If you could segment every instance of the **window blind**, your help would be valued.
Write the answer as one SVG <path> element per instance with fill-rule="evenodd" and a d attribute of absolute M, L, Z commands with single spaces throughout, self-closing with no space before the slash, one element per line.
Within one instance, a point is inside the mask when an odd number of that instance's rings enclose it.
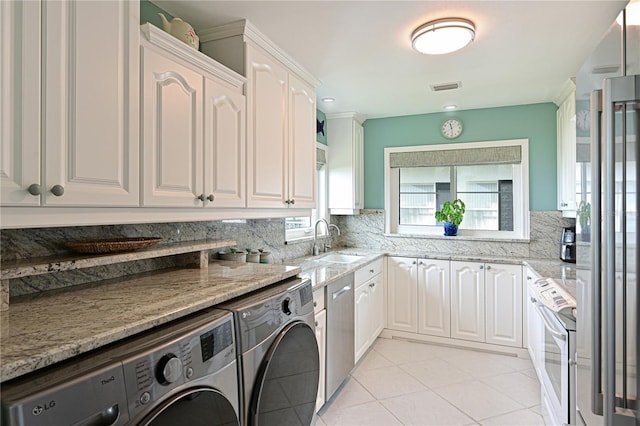
<path fill-rule="evenodd" d="M 522 159 L 521 146 L 502 146 L 498 147 L 493 147 L 462 149 L 457 149 L 426 151 L 400 152 L 393 152 L 389 154 L 390 167 L 394 168 L 407 167 L 442 166 L 478 165 L 495 164 L 516 164 L 521 163 Z"/>

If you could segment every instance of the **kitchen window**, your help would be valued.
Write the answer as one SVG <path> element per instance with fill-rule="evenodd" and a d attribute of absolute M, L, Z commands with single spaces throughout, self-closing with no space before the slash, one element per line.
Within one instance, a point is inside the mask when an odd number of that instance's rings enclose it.
<path fill-rule="evenodd" d="M 305 216 L 285 218 L 285 240 L 289 242 L 294 240 L 307 239 L 314 237 L 314 225 L 317 220 L 323 218 L 329 221 L 328 206 L 328 177 L 326 163 L 328 148 L 325 144 L 316 143 L 316 208 L 311 210 L 311 216 Z M 319 226 L 318 231 L 320 235 L 326 235 L 326 227 Z"/>
<path fill-rule="evenodd" d="M 502 141 L 392 148 L 385 148 L 385 170 L 386 232 L 390 234 L 431 235 L 443 235 L 442 223 L 436 223 L 435 214 L 445 201 L 460 198 L 467 206 L 459 235 L 495 238 L 528 238 L 528 140 Z"/>

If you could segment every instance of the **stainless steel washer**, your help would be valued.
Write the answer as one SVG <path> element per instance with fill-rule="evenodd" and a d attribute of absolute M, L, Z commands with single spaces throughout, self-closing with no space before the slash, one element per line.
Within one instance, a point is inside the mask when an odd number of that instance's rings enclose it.
<path fill-rule="evenodd" d="M 36 373 L 1 385 L 2 424 L 6 426 L 25 425 L 33 426 L 48 425 L 136 425 L 143 426 L 186 425 L 239 425 L 239 396 L 235 333 L 232 315 L 225 311 L 210 309 L 131 338 L 125 341 L 52 367 L 41 373 Z"/>
<path fill-rule="evenodd" d="M 234 312 L 237 327 L 238 355 L 241 363 L 243 407 L 242 414 L 243 425 L 254 426 L 280 426 L 289 425 L 310 426 L 314 414 L 319 380 L 319 354 L 316 340 L 312 288 L 310 281 L 294 278 L 258 291 L 219 306 Z"/>

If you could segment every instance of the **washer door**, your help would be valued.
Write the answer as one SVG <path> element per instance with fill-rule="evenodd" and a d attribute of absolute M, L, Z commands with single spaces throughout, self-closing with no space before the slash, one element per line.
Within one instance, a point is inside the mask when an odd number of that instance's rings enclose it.
<path fill-rule="evenodd" d="M 219 392 L 213 389 L 204 387 L 190 389 L 180 393 L 165 401 L 140 423 L 140 426 L 174 426 L 178 425 L 201 426 L 239 426 L 239 421 L 236 413 L 230 402 Z"/>
<path fill-rule="evenodd" d="M 249 424 L 253 426 L 280 426 L 291 425 L 310 426 L 315 409 L 319 379 L 319 353 L 314 330 L 306 323 L 298 321 L 290 324 L 284 328 L 274 341 L 262 362 L 253 391 Z"/>

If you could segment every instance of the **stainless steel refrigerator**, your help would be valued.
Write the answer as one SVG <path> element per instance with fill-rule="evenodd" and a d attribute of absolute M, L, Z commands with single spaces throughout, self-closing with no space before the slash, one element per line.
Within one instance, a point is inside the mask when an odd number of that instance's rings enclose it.
<path fill-rule="evenodd" d="M 639 178 L 637 142 L 640 136 L 640 26 L 625 26 L 614 23 L 600 45 L 576 77 L 577 195 L 578 207 L 576 222 L 578 238 L 577 255 L 577 347 L 576 351 L 578 424 L 593 425 L 640 425 L 638 391 L 640 384 L 637 372 L 639 345 L 638 309 L 640 295 L 637 284 L 638 246 L 638 209 L 637 184 Z"/>

